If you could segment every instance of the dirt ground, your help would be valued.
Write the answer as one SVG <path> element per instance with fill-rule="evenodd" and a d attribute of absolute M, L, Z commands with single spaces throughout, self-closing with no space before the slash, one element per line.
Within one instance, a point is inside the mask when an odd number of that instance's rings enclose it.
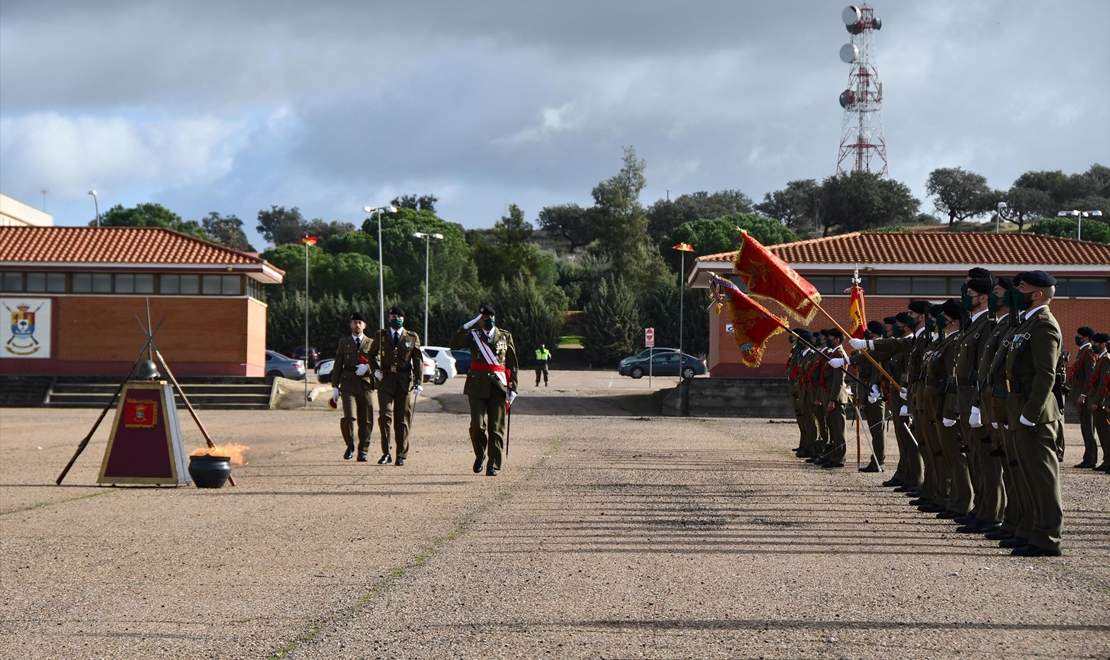
<path fill-rule="evenodd" d="M 1110 658 L 1110 475 L 1071 468 L 1082 454 L 1077 427 L 1069 426 L 1063 485 L 1065 508 L 1063 558 L 1018 559 L 980 538 L 955 533 L 955 525 L 918 512 L 880 483 L 887 475 L 812 468 L 792 456 L 797 427 L 785 420 L 651 417 L 657 390 L 675 380 L 636 381 L 601 372 L 552 372 L 551 387 L 534 387 L 528 373 L 515 409 L 507 467 L 498 478 L 473 475 L 461 378 L 427 389 L 415 416 L 410 460 L 402 467 L 343 461 L 337 414 L 319 397 L 306 409 L 201 412 L 216 441 L 250 445 L 235 488 L 95 487 L 108 429 L 101 428 L 61 487 L 53 482 L 98 414 L 93 410 L 0 409 L 0 658 L 736 657 L 879 658 Z M 201 446 L 200 435 L 182 410 L 187 449 Z"/>

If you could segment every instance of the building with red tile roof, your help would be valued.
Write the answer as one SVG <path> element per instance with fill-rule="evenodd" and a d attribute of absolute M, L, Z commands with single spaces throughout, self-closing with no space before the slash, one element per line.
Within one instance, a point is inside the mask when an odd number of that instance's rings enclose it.
<path fill-rule="evenodd" d="M 1110 333 L 1110 244 L 1023 233 L 917 232 L 857 232 L 767 247 L 816 287 L 823 297 L 822 307 L 846 327 L 848 316 L 848 294 L 853 274 L 857 269 L 866 294 L 866 312 L 869 319 L 881 319 L 903 310 L 910 298 L 924 298 L 936 301 L 958 296 L 969 268 L 985 267 L 998 276 L 1012 276 L 1018 272 L 1039 269 L 1050 273 L 1060 281 L 1051 307 L 1067 338 L 1084 324 Z M 707 360 L 712 377 L 782 377 L 789 347 L 784 335 L 771 339 L 761 367 L 752 370 L 741 365 L 738 348 L 726 327 L 726 314 L 710 318 L 710 354 Z M 710 273 L 730 278 L 743 289 L 743 282 L 734 273 L 732 264 L 736 252 L 699 256 L 687 274 L 687 285 L 697 288 L 707 288 Z M 832 327 L 830 321 L 818 314 L 810 329 Z M 782 311 L 773 303 L 766 303 L 772 312 Z"/>
<path fill-rule="evenodd" d="M 203 376 L 265 376 L 266 308 L 262 285 L 282 283 L 284 273 L 255 254 L 241 252 L 162 227 L 52 227 L 0 226 L 0 312 L 11 316 L 10 327 L 0 323 L 0 374 L 35 375 L 106 375 L 126 373 L 146 339 L 134 316 L 146 321 L 147 300 L 153 325 L 165 318 L 154 340 L 176 374 Z"/>

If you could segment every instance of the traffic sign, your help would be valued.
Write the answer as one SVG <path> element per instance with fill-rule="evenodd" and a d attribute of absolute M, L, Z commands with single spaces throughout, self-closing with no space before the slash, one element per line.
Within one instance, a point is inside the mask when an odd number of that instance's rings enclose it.
<path fill-rule="evenodd" d="M 651 348 L 654 347 L 655 342 L 654 337 L 654 328 L 645 328 L 645 347 Z"/>

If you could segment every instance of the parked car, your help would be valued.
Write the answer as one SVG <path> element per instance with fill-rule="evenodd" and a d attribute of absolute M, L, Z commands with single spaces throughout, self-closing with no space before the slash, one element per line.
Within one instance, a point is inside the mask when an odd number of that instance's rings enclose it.
<path fill-rule="evenodd" d="M 705 361 L 686 354 L 681 354 L 676 351 L 670 351 L 650 357 L 621 364 L 618 371 L 620 375 L 638 379 L 649 373 L 649 364 L 652 376 L 680 376 L 687 379 L 707 373 L 707 367 Z"/>
<path fill-rule="evenodd" d="M 315 370 L 319 383 L 326 383 L 330 382 L 332 372 L 334 363 L 334 359 L 328 359 L 317 362 Z"/>
<path fill-rule="evenodd" d="M 451 350 L 451 352 L 456 361 L 456 370 L 458 374 L 464 375 L 468 373 L 471 365 L 471 356 L 469 350 Z"/>
<path fill-rule="evenodd" d="M 424 348 L 421 348 L 423 367 L 423 382 L 435 381 L 437 365 L 434 359 L 428 355 Z"/>
<path fill-rule="evenodd" d="M 299 360 L 295 360 L 289 357 L 268 349 L 265 353 L 266 366 L 265 371 L 266 377 L 273 378 L 278 376 L 290 379 L 299 380 L 306 378 L 306 371 L 303 362 Z"/>
<path fill-rule="evenodd" d="M 678 349 L 672 348 L 658 348 L 646 348 L 634 355 L 625 358 L 621 360 L 620 364 L 624 364 L 629 362 L 647 359 L 651 355 L 658 355 L 662 353 L 673 352 L 677 352 Z"/>
<path fill-rule="evenodd" d="M 441 385 L 449 379 L 457 376 L 456 359 L 452 354 L 451 350 L 445 347 L 433 346 L 425 346 L 423 348 L 426 354 L 434 359 L 436 363 L 436 375 L 433 381 L 436 385 Z"/>
<path fill-rule="evenodd" d="M 307 368 L 311 369 L 316 367 L 317 362 L 319 358 L 319 353 L 315 347 L 307 347 Z M 306 347 L 302 346 L 298 346 L 293 349 L 291 356 L 293 359 L 304 360 L 306 359 Z"/>

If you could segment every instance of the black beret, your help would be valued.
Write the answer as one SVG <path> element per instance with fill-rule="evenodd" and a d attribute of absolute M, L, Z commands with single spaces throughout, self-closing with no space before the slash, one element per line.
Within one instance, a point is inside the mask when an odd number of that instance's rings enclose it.
<path fill-rule="evenodd" d="M 1088 326 L 1084 326 L 1077 329 L 1077 335 L 1084 337 L 1091 338 L 1096 334 L 1094 330 Z"/>
<path fill-rule="evenodd" d="M 808 330 L 803 328 L 795 331 L 795 334 L 799 337 L 808 341 L 811 341 L 813 337 L 813 333 Z"/>
<path fill-rule="evenodd" d="M 366 319 L 364 315 L 359 312 L 353 312 L 350 318 L 350 321 L 361 321 L 365 323 Z"/>
<path fill-rule="evenodd" d="M 940 305 L 943 312 L 950 320 L 954 320 L 960 318 L 962 314 L 963 308 L 961 303 L 954 299 L 949 299 Z"/>
<path fill-rule="evenodd" d="M 1011 282 L 1012 284 L 1012 288 L 1019 286 L 1022 281 L 1025 274 L 1024 272 L 1019 272 L 1012 278 Z"/>
<path fill-rule="evenodd" d="M 1010 277 L 1000 277 L 996 280 L 995 285 L 1000 287 L 1006 290 L 1010 290 L 1013 286 Z"/>
<path fill-rule="evenodd" d="M 991 279 L 986 277 L 972 278 L 967 284 L 969 289 L 980 294 L 986 294 L 993 290 L 993 285 Z"/>
<path fill-rule="evenodd" d="M 392 306 L 389 310 L 389 314 L 399 316 L 405 317 L 405 312 L 401 307 L 397 306 Z"/>
<path fill-rule="evenodd" d="M 883 323 L 888 325 L 892 325 L 896 323 L 898 319 L 894 316 L 888 316 L 883 319 Z"/>
<path fill-rule="evenodd" d="M 908 308 L 909 310 L 918 314 L 925 314 L 929 312 L 930 303 L 926 300 L 919 300 L 910 301 Z"/>
<path fill-rule="evenodd" d="M 1027 283 L 1035 287 L 1045 287 L 1054 286 L 1058 283 L 1055 278 L 1044 271 L 1040 270 L 1034 270 L 1022 274 L 1022 281 Z"/>
<path fill-rule="evenodd" d="M 480 308 L 480 314 L 492 316 L 496 316 L 496 313 L 493 307 L 488 304 L 481 304 L 479 310 Z"/>
<path fill-rule="evenodd" d="M 943 313 L 943 304 L 935 305 L 929 304 L 928 315 L 935 317 Z"/>
<path fill-rule="evenodd" d="M 830 336 L 839 339 L 843 339 L 843 333 L 838 329 L 833 328 L 825 331 L 826 336 Z"/>
<path fill-rule="evenodd" d="M 872 333 L 877 334 L 881 334 L 885 331 L 885 327 L 882 322 L 876 320 L 868 321 L 867 327 Z"/>
<path fill-rule="evenodd" d="M 905 324 L 909 324 L 909 318 L 907 312 L 899 312 L 894 318 L 899 322 Z"/>
<path fill-rule="evenodd" d="M 1091 338 L 1093 342 L 1098 343 L 1105 343 L 1110 342 L 1110 334 L 1104 333 L 1095 333 Z"/>
<path fill-rule="evenodd" d="M 993 278 L 992 273 L 987 269 L 979 267 L 973 267 L 968 272 L 968 277 L 973 279 L 982 278 L 988 279 L 988 280 Z"/>

